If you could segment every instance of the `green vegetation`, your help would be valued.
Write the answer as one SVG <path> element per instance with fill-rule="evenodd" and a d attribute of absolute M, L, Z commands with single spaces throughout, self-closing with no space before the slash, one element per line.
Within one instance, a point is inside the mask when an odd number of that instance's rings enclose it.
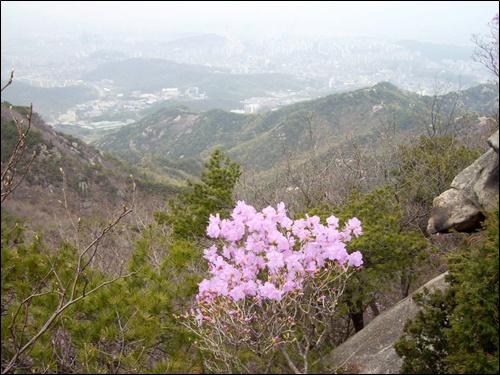
<path fill-rule="evenodd" d="M 423 374 L 427 373 L 440 374 L 496 374 L 499 370 L 499 233 L 499 213 L 497 209 L 488 214 L 482 232 L 470 238 L 456 254 L 451 254 L 448 259 L 449 273 L 446 277 L 449 287 L 444 291 L 424 292 L 416 296 L 414 301 L 423 308 L 415 318 L 406 323 L 403 336 L 395 343 L 396 353 L 405 360 L 400 372 L 408 374 Z"/>
<path fill-rule="evenodd" d="M 205 170 L 201 172 L 201 183 L 187 181 L 188 186 L 182 189 L 177 196 L 169 201 L 169 213 L 155 212 L 157 222 L 172 225 L 174 238 L 190 240 L 205 236 L 210 214 L 220 213 L 221 218 L 228 217 L 229 213 L 234 207 L 233 189 L 241 174 L 239 165 L 233 161 L 217 148 L 212 154 L 209 162 L 205 163 Z"/>
<path fill-rule="evenodd" d="M 2 121 L 1 126 L 1 159 L 2 163 L 6 163 L 13 154 L 14 150 L 16 146 L 19 135 L 15 122 L 12 120 L 10 121 Z M 42 142 L 42 136 L 40 132 L 36 131 L 30 131 L 30 137 L 26 139 L 25 146 L 32 152 L 37 150 L 37 146 Z"/>
<path fill-rule="evenodd" d="M 421 135 L 411 146 L 403 145 L 397 148 L 397 164 L 391 171 L 391 177 L 396 188 L 396 194 L 400 200 L 405 202 L 407 206 L 413 206 L 408 212 L 406 220 L 425 229 L 426 223 L 419 223 L 419 215 L 430 211 L 434 198 L 440 195 L 443 191 L 447 190 L 456 175 L 471 164 L 480 156 L 481 152 L 468 146 L 460 141 L 459 135 L 451 134 L 452 135 L 430 137 Z"/>
<path fill-rule="evenodd" d="M 7 364 L 6 360 L 17 358 L 12 364 L 16 372 L 53 373 L 99 373 L 103 372 L 146 373 L 178 373 L 199 372 L 200 365 L 195 353 L 189 353 L 189 337 L 178 325 L 172 317 L 172 313 L 186 307 L 186 303 L 193 298 L 200 280 L 198 274 L 189 271 L 200 262 L 189 244 L 180 241 L 172 245 L 155 225 L 145 230 L 142 237 L 137 243 L 126 272 L 111 279 L 109 275 L 89 267 L 79 275 L 75 271 L 75 266 L 82 269 L 88 260 L 79 258 L 77 248 L 64 242 L 56 249 L 48 248 L 41 237 L 24 242 L 22 226 L 6 227 L 2 221 L 2 311 L 2 367 Z M 19 352 L 24 345 L 30 345 L 28 352 Z M 151 259 L 153 248 L 156 258 Z M 30 343 L 41 332 L 38 339 Z"/>
<path fill-rule="evenodd" d="M 364 264 L 362 272 L 357 273 L 352 276 L 341 299 L 356 331 L 360 331 L 365 325 L 364 316 L 367 309 L 371 309 L 374 315 L 379 315 L 381 306 L 387 306 L 391 304 L 390 298 L 398 294 L 400 299 L 407 297 L 409 290 L 418 279 L 421 268 L 429 257 L 427 241 L 420 232 L 405 227 L 403 219 L 403 208 L 396 198 L 395 191 L 391 187 L 387 186 L 380 189 L 376 189 L 366 194 L 353 191 L 345 205 L 334 210 L 328 209 L 314 210 L 310 213 L 323 212 L 324 217 L 328 217 L 328 212 L 335 212 L 341 222 L 355 216 L 361 221 L 363 229 L 363 235 L 358 238 L 353 238 L 349 245 L 349 251 L 360 251 L 363 255 Z M 384 284 L 384 288 L 379 287 Z"/>

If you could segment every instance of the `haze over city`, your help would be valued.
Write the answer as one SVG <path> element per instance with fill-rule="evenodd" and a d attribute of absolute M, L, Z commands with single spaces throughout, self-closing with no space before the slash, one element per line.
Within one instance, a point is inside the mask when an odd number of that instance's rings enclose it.
<path fill-rule="evenodd" d="M 7 82 L 13 68 L 15 72 L 14 86 L 2 94 L 2 99 L 16 105 L 28 105 L 33 102 L 38 112 L 52 125 L 64 124 L 92 127 L 106 120 L 105 126 L 119 127 L 138 119 L 140 112 L 151 107 L 175 105 L 179 101 L 199 109 L 215 108 L 230 111 L 250 113 L 277 109 L 299 101 L 315 99 L 332 93 L 371 86 L 385 80 L 403 89 L 423 94 L 430 93 L 438 87 L 441 92 L 463 89 L 487 82 L 490 76 L 486 68 L 473 59 L 474 35 L 490 37 L 490 22 L 498 11 L 498 1 L 157 1 L 2 1 L 1 80 Z M 286 78 L 277 83 L 278 74 L 285 74 Z M 231 86 L 218 79 L 231 80 Z"/>
<path fill-rule="evenodd" d="M 487 32 L 486 24 L 498 10 L 498 1 L 127 1 L 123 2 L 107 1 L 1 1 L 1 21 L 2 43 L 16 37 L 24 37 L 36 34 L 59 33 L 104 32 L 149 33 L 157 34 L 167 32 L 236 32 L 258 35 L 328 34 L 334 36 L 365 36 L 392 39 L 411 39 L 461 45 L 471 44 L 471 34 Z"/>

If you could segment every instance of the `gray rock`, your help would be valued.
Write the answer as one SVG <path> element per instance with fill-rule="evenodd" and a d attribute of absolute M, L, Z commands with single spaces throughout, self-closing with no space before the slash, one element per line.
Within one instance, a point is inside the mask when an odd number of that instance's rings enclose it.
<path fill-rule="evenodd" d="M 498 153 L 499 151 L 499 131 L 496 132 L 496 133 L 491 136 L 488 140 L 488 144 L 492 147 L 495 152 Z"/>
<path fill-rule="evenodd" d="M 462 232 L 468 232 L 473 231 L 478 227 L 484 216 L 478 207 L 470 200 L 465 197 L 460 190 L 454 189 L 449 189 L 443 193 L 438 197 L 434 199 L 430 217 L 428 223 L 428 233 L 433 234 L 438 232 L 445 233 L 452 229 Z"/>
<path fill-rule="evenodd" d="M 461 232 L 471 232 L 479 229 L 481 222 L 484 218 L 483 212 L 494 207 L 498 203 L 499 195 L 499 172 L 498 167 L 499 157 L 498 152 L 499 130 L 487 140 L 491 148 L 472 164 L 457 175 L 452 182 L 450 188 L 434 199 L 427 228 L 429 234 L 444 233 L 454 230 Z"/>
<path fill-rule="evenodd" d="M 327 360 L 339 372 L 365 374 L 398 374 L 403 361 L 396 353 L 393 347 L 394 343 L 401 337 L 405 323 L 409 319 L 415 317 L 420 308 L 411 297 L 416 293 L 422 292 L 424 288 L 443 290 L 447 285 L 445 278 L 446 272 L 430 281 L 390 309 L 383 312 L 372 321 L 364 328 L 335 349 Z"/>

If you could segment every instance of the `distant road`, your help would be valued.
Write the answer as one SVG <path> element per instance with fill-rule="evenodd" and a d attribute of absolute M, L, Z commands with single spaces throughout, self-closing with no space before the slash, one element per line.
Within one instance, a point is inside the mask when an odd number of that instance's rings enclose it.
<path fill-rule="evenodd" d="M 92 87 L 98 91 L 99 99 L 101 99 L 105 97 L 106 96 L 106 92 L 98 85 L 95 83 L 89 83 Z"/>

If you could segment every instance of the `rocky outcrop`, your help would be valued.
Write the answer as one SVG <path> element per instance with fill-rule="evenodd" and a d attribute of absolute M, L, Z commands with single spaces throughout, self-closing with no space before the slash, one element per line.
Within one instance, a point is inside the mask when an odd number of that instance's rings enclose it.
<path fill-rule="evenodd" d="M 499 153 L 499 133 L 498 131 L 487 140 L 491 148 L 468 167 L 458 174 L 452 182 L 450 188 L 434 199 L 427 230 L 430 234 L 445 233 L 454 230 L 461 232 L 472 232 L 478 230 L 484 217 L 483 212 L 498 204 L 499 194 L 499 173 L 498 169 Z M 437 288 L 443 290 L 446 286 L 445 273 L 433 279 L 406 298 L 402 300 L 393 307 L 379 315 L 364 328 L 335 349 L 328 359 L 328 363 L 342 373 L 375 374 L 398 374 L 404 360 L 396 354 L 393 344 L 402 336 L 404 326 L 408 319 L 413 319 L 420 309 L 413 300 L 414 294 L 422 292 L 424 288 L 431 289 Z"/>
<path fill-rule="evenodd" d="M 450 188 L 434 199 L 427 230 L 429 234 L 444 233 L 454 230 L 461 232 L 473 232 L 480 228 L 481 223 L 484 218 L 483 212 L 498 204 L 499 194 L 499 130 L 487 140 L 491 148 L 468 167 L 458 174 L 452 182 Z"/>
<path fill-rule="evenodd" d="M 398 374 L 403 361 L 396 353 L 393 345 L 402 335 L 404 326 L 407 320 L 415 317 L 420 308 L 412 299 L 413 294 L 422 292 L 424 288 L 431 289 L 443 289 L 447 286 L 444 273 L 433 279 L 417 290 L 411 295 L 397 303 L 394 307 L 380 314 L 364 328 L 335 349 L 327 360 L 338 372 L 354 374 Z"/>

